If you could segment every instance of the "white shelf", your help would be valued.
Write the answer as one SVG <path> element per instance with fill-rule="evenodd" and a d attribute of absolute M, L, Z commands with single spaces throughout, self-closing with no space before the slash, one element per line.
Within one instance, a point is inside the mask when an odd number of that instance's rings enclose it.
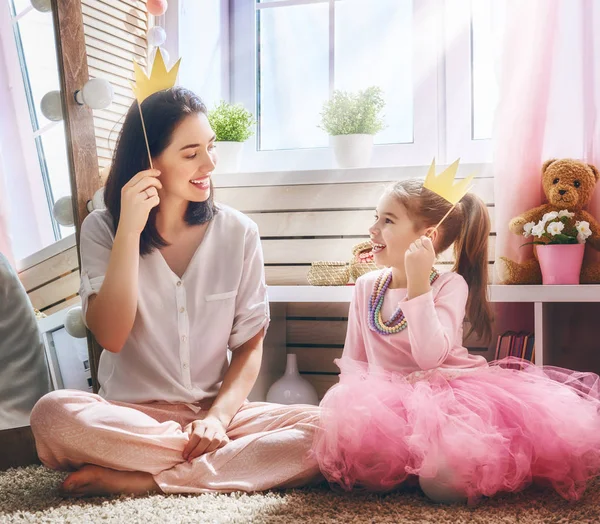
<path fill-rule="evenodd" d="M 511 286 L 497 285 L 492 285 L 488 288 L 490 302 L 518 302 L 541 303 L 564 302 L 600 302 L 600 285 L 577 285 L 559 286 L 537 285 L 526 286 L 522 285 Z M 300 303 L 314 303 L 325 302 L 342 303 L 351 301 L 354 286 L 268 286 L 269 301 L 273 303 L 291 302 Z"/>
<path fill-rule="evenodd" d="M 541 302 L 545 303 L 568 302 L 574 303 L 589 302 L 600 302 L 600 285 L 520 285 L 516 286 L 496 285 L 489 286 L 489 291 L 490 301 L 495 302 Z"/>
<path fill-rule="evenodd" d="M 268 286 L 268 292 L 269 302 L 282 302 L 307 303 L 328 302 L 339 303 L 350 302 L 354 288 L 353 284 L 345 286 Z"/>

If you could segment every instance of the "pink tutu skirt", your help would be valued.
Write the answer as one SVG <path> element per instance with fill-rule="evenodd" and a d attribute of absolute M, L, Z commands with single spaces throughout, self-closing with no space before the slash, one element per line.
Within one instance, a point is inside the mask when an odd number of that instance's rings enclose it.
<path fill-rule="evenodd" d="M 442 467 L 451 472 L 454 486 L 472 500 L 504 491 L 519 491 L 535 481 L 553 486 L 566 499 L 578 499 L 584 491 L 588 480 L 600 474 L 600 384 L 598 375 L 550 367 L 538 367 L 515 358 L 495 362 L 486 367 L 461 373 L 435 370 L 406 376 L 349 359 L 337 360 L 341 370 L 340 382 L 327 393 L 322 402 L 321 426 L 316 436 L 313 449 L 322 471 L 329 482 L 345 489 L 391 490 L 400 486 L 412 475 L 434 478 Z"/>

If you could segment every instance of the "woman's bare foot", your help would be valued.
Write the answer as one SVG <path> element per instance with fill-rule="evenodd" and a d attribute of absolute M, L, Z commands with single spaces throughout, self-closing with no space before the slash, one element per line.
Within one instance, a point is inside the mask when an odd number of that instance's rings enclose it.
<path fill-rule="evenodd" d="M 133 494 L 162 493 L 151 474 L 142 472 L 127 472 L 119 471 L 94 465 L 87 465 L 68 475 L 58 490 L 62 496 L 73 497 L 98 496 L 120 494 Z"/>

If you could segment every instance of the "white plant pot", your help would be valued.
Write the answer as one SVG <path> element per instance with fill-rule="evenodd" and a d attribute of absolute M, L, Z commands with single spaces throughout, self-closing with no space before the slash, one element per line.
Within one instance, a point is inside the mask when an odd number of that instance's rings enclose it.
<path fill-rule="evenodd" d="M 224 173 L 235 173 L 239 172 L 244 144 L 244 142 L 236 142 L 221 141 L 216 142 L 217 162 L 214 172 L 215 174 Z"/>
<path fill-rule="evenodd" d="M 330 136 L 330 143 L 333 148 L 336 160 L 339 167 L 344 168 L 350 168 L 369 167 L 371 158 L 373 146 L 373 135 L 367 134 L 352 134 L 348 135 L 342 135 Z"/>
<path fill-rule="evenodd" d="M 308 381 L 301 377 L 298 371 L 296 356 L 295 354 L 287 354 L 287 364 L 284 376 L 278 380 L 270 387 L 266 397 L 267 402 L 289 405 L 294 404 L 303 404 L 318 405 L 319 401 L 317 393 L 315 389 Z"/>

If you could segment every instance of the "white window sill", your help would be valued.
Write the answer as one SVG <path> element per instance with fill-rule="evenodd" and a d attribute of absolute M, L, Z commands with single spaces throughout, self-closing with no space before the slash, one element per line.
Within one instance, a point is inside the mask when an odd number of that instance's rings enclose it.
<path fill-rule="evenodd" d="M 401 179 L 412 178 L 424 178 L 430 166 L 405 166 L 401 167 L 376 167 L 348 169 L 297 170 L 281 171 L 226 173 L 212 175 L 215 187 L 243 187 L 322 184 L 375 182 L 389 182 Z M 460 164 L 457 177 L 463 178 L 475 172 L 477 178 L 492 177 L 492 164 Z M 440 172 L 448 166 L 437 166 L 436 173 Z"/>

